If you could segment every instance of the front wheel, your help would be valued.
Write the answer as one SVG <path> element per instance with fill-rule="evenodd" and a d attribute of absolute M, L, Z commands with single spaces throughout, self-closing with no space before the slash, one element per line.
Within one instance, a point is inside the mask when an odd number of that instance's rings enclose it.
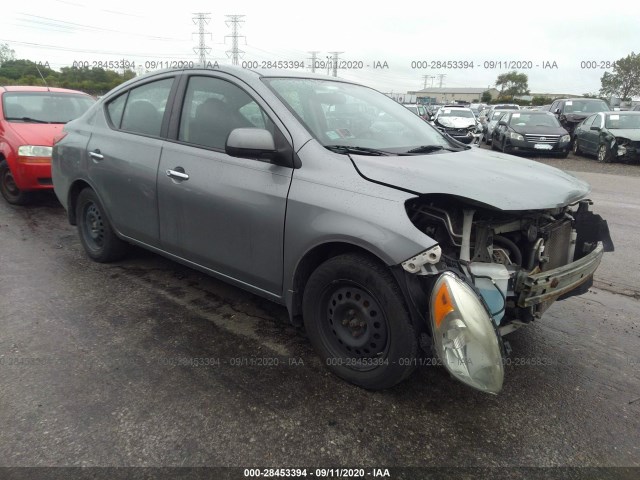
<path fill-rule="evenodd" d="M 605 144 L 601 144 L 598 150 L 597 160 L 602 163 L 609 163 L 612 161 L 612 157 L 611 153 Z"/>
<path fill-rule="evenodd" d="M 573 154 L 577 156 L 582 155 L 582 151 L 579 146 L 579 143 L 577 137 L 574 139 L 573 148 Z"/>
<path fill-rule="evenodd" d="M 303 313 L 305 329 L 313 346 L 327 367 L 338 376 L 354 384 L 370 389 L 382 389 L 391 387 L 408 377 L 414 369 L 417 356 L 417 338 L 401 292 L 394 278 L 387 268 L 368 256 L 357 254 L 345 254 L 331 258 L 319 266 L 311 275 L 305 288 L 303 298 Z"/>
<path fill-rule="evenodd" d="M 95 261 L 105 263 L 118 260 L 126 253 L 127 248 L 127 244 L 115 235 L 103 208 L 95 192 L 91 188 L 86 188 L 80 192 L 76 204 L 76 216 L 79 234 L 81 242 L 88 256 Z"/>
<path fill-rule="evenodd" d="M 31 198 L 30 192 L 23 191 L 16 185 L 15 180 L 6 160 L 0 161 L 0 191 L 7 202 L 14 205 L 24 205 L 28 203 Z"/>

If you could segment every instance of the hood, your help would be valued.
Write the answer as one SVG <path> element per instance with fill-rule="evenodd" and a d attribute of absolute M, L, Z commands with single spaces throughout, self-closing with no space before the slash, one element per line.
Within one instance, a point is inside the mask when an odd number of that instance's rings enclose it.
<path fill-rule="evenodd" d="M 475 126 L 476 122 L 474 118 L 464 117 L 459 117 L 449 116 L 447 117 L 441 117 L 436 120 L 436 123 L 444 127 L 449 128 L 466 128 L 471 126 Z"/>
<path fill-rule="evenodd" d="M 12 122 L 10 123 L 6 123 L 21 139 L 23 145 L 53 146 L 54 137 L 61 132 L 65 124 L 49 124 L 27 123 Z"/>
<path fill-rule="evenodd" d="M 640 129 L 608 129 L 611 134 L 617 138 L 619 137 L 627 139 L 631 141 L 640 141 Z"/>
<path fill-rule="evenodd" d="M 474 148 L 460 152 L 397 157 L 385 156 L 380 157 L 351 155 L 356 167 L 364 178 L 418 194 L 449 194 L 474 200 L 502 210 L 537 210 L 557 208 L 573 203 L 590 193 L 590 186 L 585 182 L 563 171 L 537 162 L 519 158 L 509 155 Z"/>
<path fill-rule="evenodd" d="M 593 114 L 594 113 L 568 113 L 564 115 L 567 121 L 576 123 L 580 122 L 589 116 Z"/>
<path fill-rule="evenodd" d="M 565 129 L 561 127 L 541 126 L 509 126 L 512 130 L 523 135 L 528 134 L 553 135 L 567 135 L 568 133 Z"/>

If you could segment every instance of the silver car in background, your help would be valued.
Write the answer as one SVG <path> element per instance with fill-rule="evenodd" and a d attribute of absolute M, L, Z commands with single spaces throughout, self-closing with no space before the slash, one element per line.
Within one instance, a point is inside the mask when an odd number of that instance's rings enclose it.
<path fill-rule="evenodd" d="M 423 356 L 435 356 L 456 379 L 485 392 L 498 393 L 504 384 L 503 335 L 538 318 L 557 299 L 586 292 L 604 251 L 613 249 L 606 222 L 589 210 L 589 186 L 571 175 L 539 163 L 465 146 L 445 135 L 382 93 L 348 81 L 298 72 L 259 72 L 228 67 L 159 71 L 133 79 L 108 93 L 82 117 L 68 124 L 53 151 L 53 181 L 56 192 L 89 257 L 101 263 L 122 259 L 129 244 L 139 245 L 286 306 L 293 324 L 304 325 L 310 340 L 327 367 L 342 378 L 368 389 L 388 388 L 408 377 Z"/>

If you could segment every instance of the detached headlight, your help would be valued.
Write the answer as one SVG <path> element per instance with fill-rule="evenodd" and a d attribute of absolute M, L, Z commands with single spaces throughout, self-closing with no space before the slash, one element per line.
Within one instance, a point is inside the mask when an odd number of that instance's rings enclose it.
<path fill-rule="evenodd" d="M 515 132 L 509 132 L 509 138 L 516 140 L 523 141 L 524 139 L 524 137 L 522 135 Z"/>
<path fill-rule="evenodd" d="M 570 141 L 570 135 L 566 134 L 568 135 L 563 135 L 560 139 L 560 143 L 566 143 Z"/>
<path fill-rule="evenodd" d="M 500 341 L 492 320 L 483 303 L 471 287 L 451 272 L 444 272 L 437 280 L 431 295 L 431 320 L 433 336 L 436 353 L 447 369 L 454 377 L 466 384 L 480 390 L 495 394 L 501 390 L 504 377 L 503 362 Z"/>
<path fill-rule="evenodd" d="M 51 157 L 52 153 L 52 147 L 48 146 L 23 145 L 18 148 L 18 156 L 27 157 Z"/>

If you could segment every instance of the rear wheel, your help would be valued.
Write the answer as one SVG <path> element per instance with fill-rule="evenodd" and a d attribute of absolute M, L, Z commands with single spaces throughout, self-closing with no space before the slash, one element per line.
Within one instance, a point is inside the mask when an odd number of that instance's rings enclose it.
<path fill-rule="evenodd" d="M 31 198 L 30 192 L 26 192 L 19 189 L 15 182 L 15 180 L 6 160 L 0 161 L 0 191 L 7 202 L 16 205 L 24 205 L 28 203 Z"/>
<path fill-rule="evenodd" d="M 76 204 L 76 216 L 81 243 L 89 257 L 95 261 L 103 263 L 114 261 L 120 259 L 126 252 L 128 244 L 116 236 L 108 220 L 104 210 L 95 192 L 89 188 L 85 188 L 79 195 Z"/>
<path fill-rule="evenodd" d="M 316 351 L 330 370 L 340 377 L 354 384 L 370 389 L 388 388 L 407 378 L 415 367 L 417 352 L 417 339 L 401 292 L 394 278 L 385 266 L 364 255 L 356 254 L 346 254 L 329 259 L 313 272 L 304 290 L 303 303 L 304 325 L 310 340 Z"/>
<path fill-rule="evenodd" d="M 611 153 L 605 144 L 601 144 L 599 147 L 598 151 L 597 160 L 602 163 L 609 163 L 612 161 L 612 157 Z"/>

